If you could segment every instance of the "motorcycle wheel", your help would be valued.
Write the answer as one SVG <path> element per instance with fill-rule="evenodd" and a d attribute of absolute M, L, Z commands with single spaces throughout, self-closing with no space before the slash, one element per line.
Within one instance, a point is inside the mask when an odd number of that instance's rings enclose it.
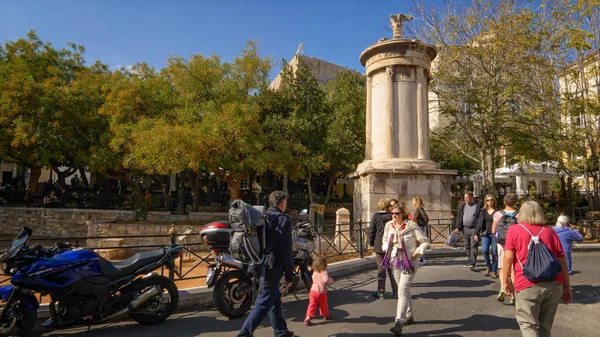
<path fill-rule="evenodd" d="M 253 282 L 250 276 L 243 272 L 238 270 L 230 270 L 221 275 L 221 276 L 217 281 L 213 290 L 213 300 L 216 308 L 221 314 L 229 318 L 235 318 L 243 316 L 251 307 L 253 300 L 252 292 L 245 294 L 240 294 L 238 291 L 238 287 L 247 285 Z"/>
<path fill-rule="evenodd" d="M 134 289 L 134 294 L 142 293 L 148 289 L 155 286 L 159 286 L 162 291 L 162 293 L 152 298 L 138 308 L 134 309 L 128 315 L 135 321 L 141 324 L 148 325 L 158 324 L 168 318 L 173 312 L 177 306 L 179 298 L 178 289 L 172 280 L 162 276 L 152 276 L 145 279 L 140 280 Z M 169 295 L 165 298 L 165 294 Z"/>
<path fill-rule="evenodd" d="M 15 309 L 17 312 L 16 322 L 14 327 L 8 331 L 1 331 L 0 336 L 5 337 L 13 336 L 24 337 L 29 337 L 34 336 L 33 331 L 35 327 L 37 319 L 37 308 L 29 308 L 23 301 L 19 301 Z M 0 326 L 0 331 L 2 330 L 2 326 Z M 3 308 L 0 306 L 0 310 Z"/>

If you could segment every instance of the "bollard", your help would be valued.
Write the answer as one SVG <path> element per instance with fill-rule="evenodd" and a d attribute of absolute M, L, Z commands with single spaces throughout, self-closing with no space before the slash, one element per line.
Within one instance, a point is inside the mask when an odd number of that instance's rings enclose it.
<path fill-rule="evenodd" d="M 170 237 L 170 241 L 171 247 L 174 247 L 176 244 L 176 239 L 177 231 L 175 228 L 174 224 L 172 224 L 170 229 L 168 233 Z M 171 267 L 169 270 L 169 279 L 174 280 L 174 271 Z"/>
<path fill-rule="evenodd" d="M 359 256 L 361 259 L 364 258 L 363 239 L 363 229 L 362 218 L 359 218 L 358 221 L 359 232 L 358 233 L 358 244 Z"/>

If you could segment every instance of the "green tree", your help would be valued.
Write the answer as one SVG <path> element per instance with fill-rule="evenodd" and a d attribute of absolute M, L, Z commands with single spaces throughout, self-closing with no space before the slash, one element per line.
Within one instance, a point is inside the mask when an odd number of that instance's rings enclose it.
<path fill-rule="evenodd" d="M 282 72 L 282 85 L 280 89 L 285 99 L 290 105 L 289 115 L 279 124 L 285 128 L 287 140 L 291 142 L 289 150 L 294 154 L 293 158 L 295 162 L 284 178 L 291 173 L 296 174 L 300 172 L 296 170 L 297 164 L 302 168 L 304 177 L 307 182 L 308 191 L 310 202 L 313 202 L 313 190 L 312 179 L 313 175 L 320 173 L 327 169 L 327 162 L 325 150 L 325 140 L 327 136 L 327 129 L 331 108 L 327 103 L 325 90 L 300 57 L 295 68 L 283 61 Z"/>
<path fill-rule="evenodd" d="M 69 43 L 67 48 L 57 49 L 49 43 L 41 41 L 33 30 L 26 37 L 0 45 L 0 156 L 3 160 L 26 166 L 31 169 L 31 174 L 28 195 L 34 192 L 43 167 L 56 168 L 61 165 L 79 166 L 84 164 L 90 144 L 94 139 L 89 136 L 89 129 L 95 129 L 98 95 L 91 93 L 86 83 L 90 77 L 105 71 L 106 67 L 98 63 L 89 68 L 85 66 L 84 47 Z"/>
<path fill-rule="evenodd" d="M 337 73 L 335 78 L 326 84 L 327 102 L 331 109 L 331 113 L 327 119 L 327 134 L 324 140 L 324 157 L 326 161 L 326 174 L 329 180 L 326 201 L 330 200 L 334 184 L 338 178 L 345 177 L 356 169 L 357 165 L 364 159 L 365 133 L 364 129 L 366 104 L 365 78 L 356 72 L 348 70 Z"/>
<path fill-rule="evenodd" d="M 173 91 L 171 83 L 167 78 L 159 76 L 155 69 L 144 63 L 135 64 L 131 69 L 121 69 L 113 72 L 107 79 L 104 89 L 104 101 L 97 113 L 107 122 L 107 127 L 101 134 L 96 145 L 91 149 L 89 164 L 91 170 L 102 174 L 112 179 L 117 179 L 128 185 L 139 198 L 143 197 L 142 190 L 136 178 L 144 175 L 144 166 L 135 160 L 134 152 L 142 145 L 133 142 L 132 134 L 139 122 L 143 125 L 148 119 L 161 118 L 169 118 L 165 114 L 173 108 Z"/>
<path fill-rule="evenodd" d="M 132 150 L 126 160 L 132 167 L 136 167 L 146 172 L 169 174 L 186 171 L 191 177 L 194 193 L 198 196 L 198 183 L 201 172 L 206 171 L 214 172 L 229 184 L 230 198 L 235 199 L 239 198 L 240 179 L 257 168 L 262 169 L 260 153 L 264 143 L 259 122 L 260 118 L 257 95 L 266 86 L 270 65 L 270 59 L 260 57 L 258 46 L 253 42 L 248 42 L 240 55 L 232 62 L 222 62 L 218 56 L 205 57 L 201 55 L 195 55 L 188 59 L 173 56 L 159 78 L 168 83 L 169 93 L 174 99 L 172 106 L 164 107 L 161 115 L 154 115 L 136 121 L 132 128 L 131 146 Z"/>
<path fill-rule="evenodd" d="M 547 23 L 540 15 L 540 9 L 531 5 L 529 1 L 502 1 L 480 0 L 467 3 L 447 0 L 445 9 L 432 11 L 422 2 L 415 2 L 414 10 L 423 30 L 412 34 L 420 35 L 428 42 L 437 46 L 440 53 L 432 66 L 433 76 L 432 89 L 437 96 L 444 128 L 436 131 L 458 149 L 467 149 L 466 153 L 474 154 L 485 177 L 483 188 L 491 192 L 495 191 L 494 175 L 498 151 L 503 146 L 508 147 L 515 159 L 548 159 L 543 147 L 532 147 L 533 131 L 543 129 L 553 121 L 555 105 L 553 82 L 554 67 L 543 57 L 550 46 L 546 43 Z M 454 134 L 461 137 L 452 139 Z"/>

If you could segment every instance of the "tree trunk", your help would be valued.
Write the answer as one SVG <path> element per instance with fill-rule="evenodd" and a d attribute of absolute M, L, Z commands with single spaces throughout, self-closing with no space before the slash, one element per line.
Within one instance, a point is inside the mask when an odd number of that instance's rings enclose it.
<path fill-rule="evenodd" d="M 314 202 L 313 197 L 312 180 L 312 172 L 310 171 L 308 171 L 308 178 L 307 182 L 309 198 L 309 202 L 312 204 Z"/>
<path fill-rule="evenodd" d="M 483 195 L 482 197 L 484 197 L 487 192 L 488 188 L 487 185 L 488 181 L 487 178 L 486 161 L 487 159 L 485 150 L 482 149 L 480 153 L 481 179 L 481 191 Z"/>
<path fill-rule="evenodd" d="M 184 183 L 185 176 L 183 173 L 179 173 L 178 176 L 178 206 L 175 212 L 178 215 L 184 215 L 185 213 L 184 189 L 185 184 Z"/>
<path fill-rule="evenodd" d="M 560 190 L 559 194 L 561 199 L 566 200 L 567 196 L 566 189 L 566 183 L 565 178 L 564 176 L 560 176 Z"/>
<path fill-rule="evenodd" d="M 192 205 L 192 209 L 193 213 L 198 211 L 199 203 L 200 179 L 200 174 L 199 174 L 195 172 L 190 172 L 188 173 L 191 185 L 193 202 Z"/>
<path fill-rule="evenodd" d="M 111 179 L 119 180 L 120 182 L 124 183 L 132 189 L 132 191 L 139 199 L 143 199 L 144 194 L 140 185 L 137 181 L 127 175 L 127 173 L 121 171 L 116 173 L 106 172 L 102 172 L 103 175 Z"/>
<path fill-rule="evenodd" d="M 164 208 L 168 211 L 170 211 L 171 200 L 170 189 L 170 177 L 167 175 L 160 175 L 159 178 L 163 195 L 163 204 Z"/>
<path fill-rule="evenodd" d="M 488 193 L 495 195 L 497 195 L 495 185 L 495 151 L 492 147 L 488 153 L 486 153 L 486 168 L 488 172 L 487 176 L 488 182 L 487 181 L 488 189 Z"/>
<path fill-rule="evenodd" d="M 30 170 L 29 184 L 26 191 L 25 201 L 29 204 L 32 200 L 34 195 L 35 195 L 38 182 L 39 179 L 41 175 L 41 167 L 31 167 Z"/>
<path fill-rule="evenodd" d="M 331 201 L 333 188 L 335 181 L 335 173 L 333 173 L 329 178 L 328 186 L 327 190 L 326 199 L 326 203 L 328 203 Z"/>
<path fill-rule="evenodd" d="M 288 191 L 288 175 L 286 174 L 283 175 L 282 184 L 283 188 L 282 189 L 284 193 L 289 194 Z"/>
<path fill-rule="evenodd" d="M 87 188 L 89 188 L 90 187 L 89 182 L 87 178 L 86 173 L 84 168 L 80 168 L 78 169 L 81 177 L 81 180 L 86 187 Z"/>
<path fill-rule="evenodd" d="M 230 194 L 230 200 L 234 200 L 239 199 L 241 198 L 240 191 L 240 180 L 235 178 L 231 175 L 226 178 L 226 182 L 228 183 L 228 187 Z"/>
<path fill-rule="evenodd" d="M 62 187 L 65 188 L 66 186 L 66 178 L 77 172 L 77 168 L 69 168 L 64 171 L 60 171 L 59 167 L 56 165 L 52 165 L 52 169 L 56 174 L 57 176 L 57 180 Z"/>

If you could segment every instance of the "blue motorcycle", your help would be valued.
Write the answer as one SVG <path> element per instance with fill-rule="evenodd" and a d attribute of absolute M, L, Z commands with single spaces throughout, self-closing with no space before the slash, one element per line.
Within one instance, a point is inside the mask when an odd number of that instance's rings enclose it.
<path fill-rule="evenodd" d="M 67 244 L 58 244 L 51 249 L 36 245 L 31 247 L 26 246 L 33 231 L 25 226 L 0 258 L 0 267 L 5 274 L 10 276 L 11 285 L 0 287 L 0 337 L 16 335 L 20 337 L 31 336 L 36 323 L 39 304 L 33 292 L 50 295 L 49 310 L 52 316 L 41 327 L 57 329 L 77 325 L 89 325 L 110 319 L 127 313 L 135 321 L 142 324 L 157 324 L 169 317 L 175 309 L 179 298 L 178 289 L 173 281 L 152 271 L 164 266 L 175 273 L 179 273 L 174 263 L 175 259 L 181 256 L 183 246 L 169 246 L 155 250 L 136 254 L 130 258 L 117 262 L 111 262 L 101 257 L 92 250 L 84 249 L 73 249 Z"/>

